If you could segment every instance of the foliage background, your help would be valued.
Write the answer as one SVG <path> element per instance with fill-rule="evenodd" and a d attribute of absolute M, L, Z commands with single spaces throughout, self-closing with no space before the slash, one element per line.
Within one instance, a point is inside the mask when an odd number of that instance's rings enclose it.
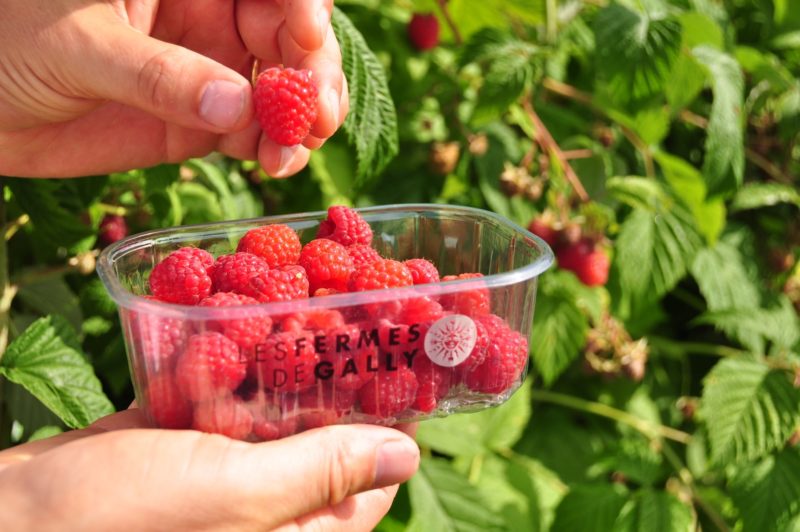
<path fill-rule="evenodd" d="M 402 491 L 380 530 L 800 530 L 800 327 L 798 323 L 800 224 L 797 174 L 800 167 L 800 10 L 793 0 L 391 0 L 340 0 L 335 22 L 352 94 L 352 112 L 343 131 L 312 156 L 309 167 L 291 180 L 270 180 L 255 164 L 215 156 L 121 174 L 60 181 L 3 179 L 4 238 L 0 250 L 0 443 L 0 448 L 82 425 L 130 402 L 132 394 L 116 310 L 92 270 L 99 223 L 107 213 L 124 214 L 133 232 L 159 227 L 321 209 L 334 202 L 355 205 L 419 202 L 456 203 L 491 209 L 523 225 L 546 209 L 605 233 L 613 246 L 611 277 L 606 287 L 585 288 L 571 272 L 555 269 L 541 279 L 532 344 L 532 376 L 507 405 L 490 411 L 422 423 L 419 438 L 425 457 L 420 472 Z M 436 12 L 442 26 L 442 45 L 430 52 L 417 52 L 407 43 L 406 26 L 413 11 Z M 537 192 L 509 195 L 507 163 Z M 578 177 L 590 200 L 584 202 L 569 179 Z M 621 344 L 597 347 L 610 334 Z"/>

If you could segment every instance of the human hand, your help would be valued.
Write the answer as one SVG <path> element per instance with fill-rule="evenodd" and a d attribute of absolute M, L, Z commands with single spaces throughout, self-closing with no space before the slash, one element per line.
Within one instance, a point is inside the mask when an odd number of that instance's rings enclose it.
<path fill-rule="evenodd" d="M 189 530 L 193 529 L 371 531 L 391 506 L 398 484 L 413 475 L 419 463 L 419 451 L 413 440 L 396 429 L 359 425 L 325 427 L 273 442 L 252 444 L 194 431 L 147 430 L 138 408 L 105 417 L 88 428 L 16 447 L 0 453 L 0 496 L 6 508 L 0 515 L 0 530 Z"/>
<path fill-rule="evenodd" d="M 342 124 L 348 109 L 347 85 L 341 70 L 341 54 L 330 23 L 333 0 L 124 0 L 5 0 L 0 21 L 0 175 L 39 177 L 65 177 L 104 173 L 180 161 L 217 150 L 238 159 L 259 160 L 266 173 L 281 178 L 297 172 L 307 164 L 310 149 L 318 148 Z M 318 118 L 303 146 L 289 148 L 276 145 L 263 136 L 255 120 L 249 79 L 256 57 L 264 68 L 277 64 L 312 70 L 320 93 Z"/>

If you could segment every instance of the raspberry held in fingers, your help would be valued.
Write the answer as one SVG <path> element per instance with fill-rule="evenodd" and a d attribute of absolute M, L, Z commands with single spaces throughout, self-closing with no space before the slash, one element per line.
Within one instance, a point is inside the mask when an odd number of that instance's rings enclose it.
<path fill-rule="evenodd" d="M 259 75 L 254 90 L 254 100 L 257 118 L 262 128 L 269 139 L 282 146 L 293 146 L 301 143 L 306 137 L 317 118 L 317 107 L 318 91 L 312 80 L 312 71 L 273 67 L 266 70 Z"/>

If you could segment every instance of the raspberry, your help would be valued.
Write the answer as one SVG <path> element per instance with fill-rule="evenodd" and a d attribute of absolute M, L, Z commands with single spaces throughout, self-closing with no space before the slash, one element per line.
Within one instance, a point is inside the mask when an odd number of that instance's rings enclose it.
<path fill-rule="evenodd" d="M 357 244 L 369 245 L 371 243 L 373 234 L 369 225 L 357 211 L 344 206 L 331 206 L 328 210 L 328 215 L 326 219 L 321 222 L 316 237 L 329 239 L 346 246 Z"/>
<path fill-rule="evenodd" d="M 560 233 L 550 225 L 546 219 L 542 217 L 538 218 L 534 218 L 529 224 L 528 229 L 530 232 L 538 236 L 543 240 L 551 247 L 555 247 Z"/>
<path fill-rule="evenodd" d="M 385 419 L 393 417 L 410 407 L 415 402 L 418 385 L 414 372 L 403 366 L 399 366 L 396 371 L 383 370 L 378 372 L 376 376 L 359 390 L 359 398 L 362 412 Z"/>
<path fill-rule="evenodd" d="M 439 44 L 439 31 L 440 29 L 438 20 L 434 14 L 429 14 L 415 13 L 408 25 L 408 33 L 410 41 L 417 50 L 422 51 L 433 49 Z"/>
<path fill-rule="evenodd" d="M 103 218 L 99 226 L 99 236 L 100 242 L 104 245 L 109 245 L 126 237 L 129 233 L 128 225 L 124 217 L 117 215 L 108 214 Z"/>
<path fill-rule="evenodd" d="M 476 342 L 474 347 L 470 354 L 457 368 L 462 369 L 470 370 L 480 365 L 485 361 L 487 354 L 487 349 L 491 340 L 491 336 L 481 317 L 477 317 L 474 323 L 476 327 Z"/>
<path fill-rule="evenodd" d="M 343 292 L 338 290 L 326 288 L 321 288 L 314 291 L 313 296 L 315 297 L 319 297 L 338 294 Z"/>
<path fill-rule="evenodd" d="M 273 67 L 262 72 L 257 79 L 253 95 L 257 119 L 268 138 L 278 144 L 285 146 L 293 146 L 301 143 L 306 137 L 317 118 L 317 103 L 318 91 L 312 80 L 311 70 Z"/>
<path fill-rule="evenodd" d="M 502 393 L 511 388 L 523 373 L 528 357 L 528 344 L 526 339 L 518 332 L 507 327 L 503 327 L 495 331 L 486 350 L 486 360 L 480 365 L 468 371 L 465 377 L 465 384 L 473 391 L 484 393 Z"/>
<path fill-rule="evenodd" d="M 362 328 L 356 324 L 348 324 L 329 331 L 326 336 L 324 345 L 319 345 L 323 361 L 327 363 L 330 373 L 331 380 L 337 389 L 346 390 L 357 390 L 374 377 L 374 373 L 377 368 L 378 346 L 368 341 L 367 337 L 361 335 Z"/>
<path fill-rule="evenodd" d="M 251 279 L 245 294 L 253 297 L 262 303 L 269 302 L 285 301 L 308 298 L 309 294 L 309 282 L 305 271 L 301 266 L 291 265 L 273 269 L 255 276 Z"/>
<path fill-rule="evenodd" d="M 355 292 L 388 288 L 409 286 L 413 285 L 413 279 L 410 271 L 404 264 L 390 259 L 382 259 L 354 270 L 350 277 L 348 285 L 350 291 Z"/>
<path fill-rule="evenodd" d="M 310 291 L 314 292 L 321 288 L 347 291 L 347 283 L 350 273 L 354 270 L 353 262 L 344 246 L 331 240 L 321 238 L 313 240 L 304 246 L 297 263 L 305 269 L 309 279 Z"/>
<path fill-rule="evenodd" d="M 373 248 L 367 244 L 353 244 L 346 247 L 348 255 L 352 258 L 354 267 L 356 268 L 382 259 L 381 255 Z"/>
<path fill-rule="evenodd" d="M 398 322 L 410 325 L 417 323 L 433 322 L 442 317 L 444 313 L 441 305 L 433 299 L 426 297 L 417 297 L 406 300 L 396 318 Z"/>
<path fill-rule="evenodd" d="M 322 411 L 332 411 L 338 417 L 352 410 L 356 400 L 357 391 L 339 388 L 334 385 L 323 384 L 310 389 L 302 393 L 298 397 L 298 403 L 301 408 Z"/>
<path fill-rule="evenodd" d="M 276 268 L 297 263 L 302 247 L 297 233 L 291 228 L 283 224 L 273 224 L 256 228 L 249 231 L 242 237 L 237 246 L 237 252 L 247 252 L 258 256 L 264 259 L 270 268 Z"/>
<path fill-rule="evenodd" d="M 287 419 L 271 420 L 266 419 L 256 416 L 253 425 L 253 432 L 258 439 L 262 441 L 271 441 L 282 437 L 289 436 L 296 433 L 297 429 L 297 418 L 292 417 Z"/>
<path fill-rule="evenodd" d="M 414 407 L 421 412 L 428 413 L 432 412 L 436 407 L 439 401 L 446 396 L 450 389 L 453 378 L 453 368 L 445 368 L 432 363 L 427 356 L 419 356 L 414 358 L 413 368 L 418 384 L 418 388 L 414 404 Z"/>
<path fill-rule="evenodd" d="M 403 262 L 412 274 L 413 284 L 417 285 L 422 284 L 439 282 L 440 280 L 439 272 L 432 262 L 425 259 L 410 259 Z"/>
<path fill-rule="evenodd" d="M 417 352 L 419 355 L 424 349 L 424 338 L 429 328 L 429 323 L 419 323 L 410 325 L 406 324 L 396 323 L 387 319 L 381 319 L 377 321 L 377 329 L 380 347 L 382 351 L 392 354 L 405 360 L 404 354 Z"/>
<path fill-rule="evenodd" d="M 171 374 L 163 373 L 151 377 L 147 387 L 145 403 L 150 416 L 157 427 L 175 429 L 186 429 L 191 427 L 192 421 L 192 406 L 180 392 Z"/>
<path fill-rule="evenodd" d="M 563 269 L 573 271 L 583 284 L 590 286 L 602 286 L 607 282 L 610 263 L 608 256 L 600 250 L 596 248 L 593 242 L 587 239 L 583 239 L 576 244 L 559 249 L 557 255 L 559 266 Z"/>
<path fill-rule="evenodd" d="M 193 428 L 205 432 L 221 434 L 234 439 L 242 440 L 248 437 L 253 428 L 253 416 L 241 401 L 228 396 L 214 401 L 206 401 L 199 404 L 195 407 Z"/>
<path fill-rule="evenodd" d="M 163 317 L 153 314 L 131 312 L 130 323 L 133 344 L 138 351 L 144 354 L 148 372 L 158 372 L 165 368 L 170 368 L 174 366 L 176 355 L 181 352 L 188 337 L 188 332 L 186 324 L 183 320 L 173 318 Z"/>
<path fill-rule="evenodd" d="M 250 370 L 261 386 L 271 389 L 283 391 L 295 391 L 304 389 L 314 385 L 315 375 L 314 371 L 318 358 L 314 349 L 314 336 L 308 332 L 280 332 L 274 333 L 267 337 L 263 344 L 256 345 L 255 356 L 250 365 Z"/>
<path fill-rule="evenodd" d="M 234 292 L 247 295 L 249 290 L 248 286 L 251 278 L 259 274 L 266 273 L 269 269 L 267 262 L 259 256 L 244 252 L 239 252 L 234 254 L 219 257 L 210 272 L 214 292 Z"/>
<path fill-rule="evenodd" d="M 208 329 L 220 332 L 232 340 L 239 346 L 243 348 L 251 348 L 256 344 L 260 342 L 270 333 L 272 322 L 271 318 L 263 313 L 259 313 L 257 308 L 246 317 L 233 319 L 207 320 L 206 325 Z M 223 307 L 249 305 L 257 305 L 258 301 L 250 297 L 230 292 L 218 292 L 200 302 L 198 306 L 211 307 Z"/>
<path fill-rule="evenodd" d="M 281 323 L 281 330 L 297 332 L 303 329 L 307 329 L 313 331 L 325 331 L 337 328 L 344 325 L 344 319 L 341 313 L 337 310 L 323 309 L 315 309 L 293 314 L 283 319 Z"/>
<path fill-rule="evenodd" d="M 149 280 L 149 284 L 152 295 L 162 301 L 179 304 L 194 305 L 211 293 L 211 279 L 208 272 L 214 261 L 213 257 L 207 252 L 196 248 L 184 247 L 172 253 L 153 268 Z"/>
<path fill-rule="evenodd" d="M 482 281 L 477 281 L 460 289 L 459 291 L 447 294 L 441 296 L 441 302 L 443 307 L 456 313 L 474 316 L 490 313 L 490 295 L 488 289 L 485 288 Z M 456 276 L 452 275 L 443 277 L 441 281 L 448 281 L 470 279 L 477 279 L 484 276 L 479 273 L 465 273 Z M 468 289 L 470 285 L 476 287 L 475 289 Z"/>
<path fill-rule="evenodd" d="M 218 332 L 205 332 L 191 337 L 185 350 L 178 362 L 176 370 L 176 380 L 182 392 L 192 400 L 197 402 L 213 398 L 222 392 L 236 389 L 243 380 L 246 374 L 246 366 L 240 359 L 239 348 L 234 342 Z"/>

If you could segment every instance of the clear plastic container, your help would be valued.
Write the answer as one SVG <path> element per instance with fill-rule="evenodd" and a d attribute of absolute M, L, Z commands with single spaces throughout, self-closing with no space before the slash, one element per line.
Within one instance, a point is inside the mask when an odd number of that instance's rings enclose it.
<path fill-rule="evenodd" d="M 148 298 L 148 277 L 153 267 L 175 250 L 187 246 L 202 248 L 216 257 L 235 252 L 238 240 L 249 230 L 267 224 L 285 224 L 296 230 L 303 245 L 315 237 L 324 212 L 172 228 L 135 235 L 106 248 L 98 261 L 98 273 L 119 309 L 137 401 L 152 425 L 167 428 L 192 428 L 252 441 L 274 439 L 319 426 L 337 423 L 392 424 L 487 408 L 505 402 L 520 385 L 526 374 L 538 276 L 552 264 L 553 252 L 541 239 L 498 215 L 473 208 L 442 205 L 395 205 L 358 210 L 374 231 L 372 245 L 383 257 L 398 260 L 425 258 L 433 262 L 442 276 L 479 272 L 482 277 L 388 289 L 232 307 L 177 306 Z M 188 363 L 184 356 L 190 350 L 207 351 L 208 364 Z M 213 358 L 225 350 L 229 364 L 221 369 Z"/>

